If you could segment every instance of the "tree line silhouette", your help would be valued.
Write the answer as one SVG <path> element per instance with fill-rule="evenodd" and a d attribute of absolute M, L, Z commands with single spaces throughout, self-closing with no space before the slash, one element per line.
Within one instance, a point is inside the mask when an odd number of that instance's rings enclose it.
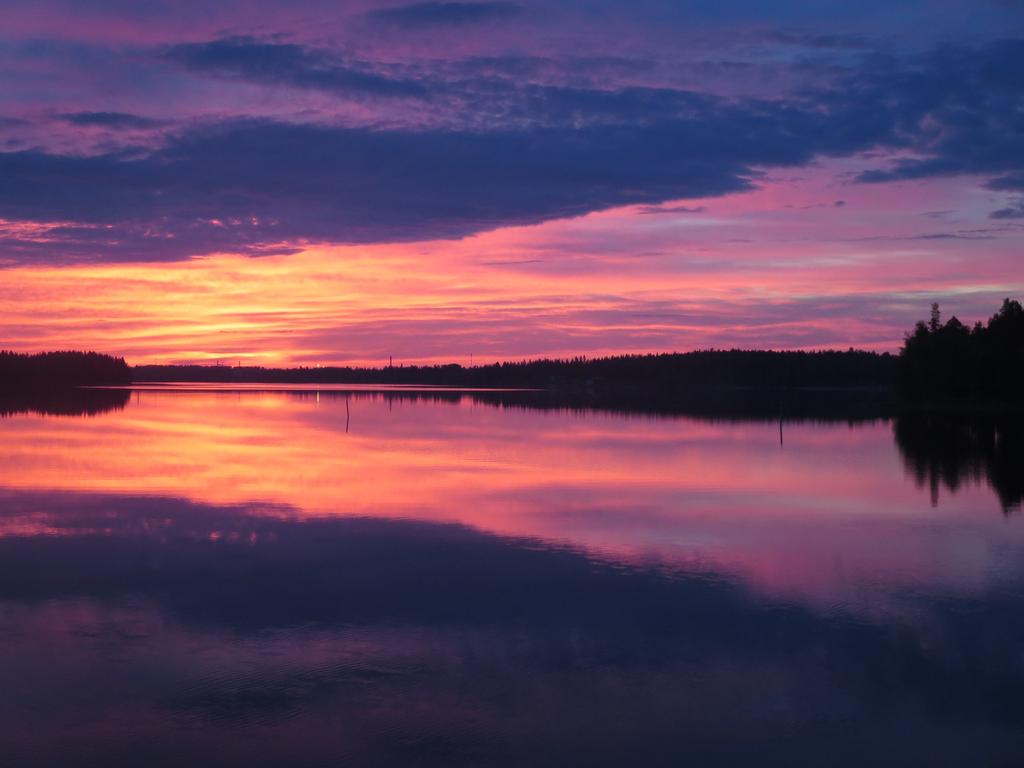
<path fill-rule="evenodd" d="M 375 368 L 339 367 L 304 367 L 284 369 L 253 367 L 200 366 L 136 366 L 133 371 L 136 381 L 159 381 L 342 384 L 395 384 L 440 385 L 480 388 L 537 388 L 562 392 L 600 395 L 640 393 L 665 397 L 695 389 L 734 387 L 769 388 L 809 387 L 824 388 L 890 388 L 895 380 L 896 356 L 859 351 L 783 352 L 734 350 L 710 350 L 697 352 L 615 356 L 600 358 L 545 359 L 465 367 L 457 364 L 421 366 L 387 366 Z"/>
<path fill-rule="evenodd" d="M 949 400 L 966 400 L 1017 403 L 1024 401 L 1024 309 L 1017 300 L 1005 299 L 1000 309 L 983 325 L 980 321 L 970 328 L 953 316 L 943 324 L 938 303 L 932 305 L 930 320 L 918 322 L 912 332 L 906 336 L 900 359 L 898 384 L 902 396 L 916 402 L 939 402 Z"/>
<path fill-rule="evenodd" d="M 34 354 L 24 354 L 0 350 L 0 393 L 9 394 L 39 393 L 55 391 L 84 386 L 125 385 L 133 383 L 131 370 L 123 358 L 90 352 L 63 351 Z"/>
<path fill-rule="evenodd" d="M 710 350 L 685 353 L 626 355 L 598 358 L 545 359 L 465 367 L 457 364 L 420 366 L 270 368 L 184 365 L 153 365 L 129 367 L 122 358 L 90 352 L 52 352 L 37 354 L 0 353 L 0 393 L 39 392 L 80 386 L 113 385 L 160 381 L 296 384 L 395 384 L 493 388 L 539 389 L 578 400 L 591 399 L 610 403 L 641 399 L 657 407 L 694 400 L 696 393 L 732 390 L 832 390 L 899 394 L 902 405 L 935 404 L 960 401 L 1019 403 L 1024 397 L 1024 314 L 1019 302 L 1007 298 L 998 312 L 985 323 L 969 328 L 954 317 L 943 323 L 938 305 L 933 305 L 930 321 L 917 323 L 898 356 L 853 350 L 808 352 L 791 351 Z"/>

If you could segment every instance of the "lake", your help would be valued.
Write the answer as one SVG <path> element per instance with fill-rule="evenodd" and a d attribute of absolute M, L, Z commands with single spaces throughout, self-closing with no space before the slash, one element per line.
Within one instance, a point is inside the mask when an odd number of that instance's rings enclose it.
<path fill-rule="evenodd" d="M 69 403 L 0 407 L 0 766 L 676 765 L 1019 765 L 1024 751 L 1024 480 L 1019 423 L 926 415 L 846 419 L 736 419 L 533 407 L 509 393 L 201 386 L 95 391 Z"/>

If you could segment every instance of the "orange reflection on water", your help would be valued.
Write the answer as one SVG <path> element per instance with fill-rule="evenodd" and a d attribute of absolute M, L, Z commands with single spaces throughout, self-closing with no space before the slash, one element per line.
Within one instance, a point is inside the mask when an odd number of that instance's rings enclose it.
<path fill-rule="evenodd" d="M 468 395 L 440 405 L 404 400 L 399 395 L 230 391 L 181 394 L 158 391 L 136 391 L 126 409 L 83 420 L 18 415 L 3 424 L 8 441 L 0 484 L 13 487 L 179 495 L 209 503 L 261 502 L 292 506 L 309 514 L 394 514 L 452 519 L 497 530 L 530 533 L 493 506 L 452 504 L 457 500 L 498 498 L 539 492 L 572 499 L 659 493 L 711 493 L 721 501 L 756 494 L 801 506 L 800 499 L 847 493 L 864 486 L 858 462 L 872 459 L 857 452 L 866 433 L 856 433 L 843 447 L 851 461 L 821 463 L 817 472 L 807 472 L 820 436 L 811 428 L 790 429 L 787 450 L 759 454 L 757 464 L 749 464 L 751 449 L 778 447 L 778 427 L 772 424 L 719 425 L 693 420 L 663 420 L 522 410 L 511 412 L 474 402 Z"/>
<path fill-rule="evenodd" d="M 778 423 L 735 423 L 499 408 L 456 394 L 441 402 L 394 393 L 138 391 L 124 409 L 86 418 L 19 415 L 0 421 L 3 443 L 0 488 L 164 496 L 220 505 L 239 505 L 296 518 L 338 515 L 392 517 L 467 524 L 493 533 L 544 539 L 616 558 L 736 573 L 768 592 L 800 595 L 828 604 L 840 594 L 881 585 L 939 583 L 948 589 L 979 590 L 1009 567 L 1005 553 L 1024 549 L 1020 526 L 1007 526 L 990 491 L 980 486 L 964 489 L 935 508 L 904 472 L 887 421 L 853 427 L 842 424 L 786 424 L 781 444 Z M 7 534 L 52 533 L 52 521 L 30 511 L 6 518 Z"/>

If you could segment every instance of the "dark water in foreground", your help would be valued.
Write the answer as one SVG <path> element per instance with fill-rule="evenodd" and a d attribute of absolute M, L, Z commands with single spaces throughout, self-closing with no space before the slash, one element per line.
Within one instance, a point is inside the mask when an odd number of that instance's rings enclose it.
<path fill-rule="evenodd" d="M 1024 759 L 1024 540 L 1020 430 L 1000 423 L 928 418 L 782 423 L 671 418 L 499 407 L 468 395 L 417 399 L 413 394 L 148 391 L 104 394 L 83 407 L 8 407 L 0 423 L 0 766 L 678 765 L 1020 765 Z"/>

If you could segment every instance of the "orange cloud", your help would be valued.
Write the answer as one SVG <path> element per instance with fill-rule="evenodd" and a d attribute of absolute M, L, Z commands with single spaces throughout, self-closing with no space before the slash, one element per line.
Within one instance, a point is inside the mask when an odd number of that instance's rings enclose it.
<path fill-rule="evenodd" d="M 988 314 L 1003 295 L 1018 295 L 1024 288 L 1013 236 L 981 242 L 925 235 L 918 221 L 890 225 L 884 238 L 870 225 L 894 203 L 885 196 L 846 189 L 847 205 L 811 210 L 807 199 L 833 199 L 827 178 L 792 184 L 767 182 L 759 193 L 689 203 L 700 212 L 626 208 L 543 225 L 503 229 L 461 240 L 392 245 L 329 247 L 308 244 L 301 253 L 254 258 L 225 254 L 175 263 L 20 267 L 0 270 L 0 347 L 24 350 L 81 348 L 125 355 L 131 363 L 240 361 L 265 365 L 348 363 L 378 365 L 393 356 L 397 362 L 489 361 L 539 356 L 682 350 L 707 347 L 846 348 L 896 349 L 904 332 L 936 298 L 968 321 Z M 940 206 L 963 189 L 936 185 L 919 207 Z"/>

